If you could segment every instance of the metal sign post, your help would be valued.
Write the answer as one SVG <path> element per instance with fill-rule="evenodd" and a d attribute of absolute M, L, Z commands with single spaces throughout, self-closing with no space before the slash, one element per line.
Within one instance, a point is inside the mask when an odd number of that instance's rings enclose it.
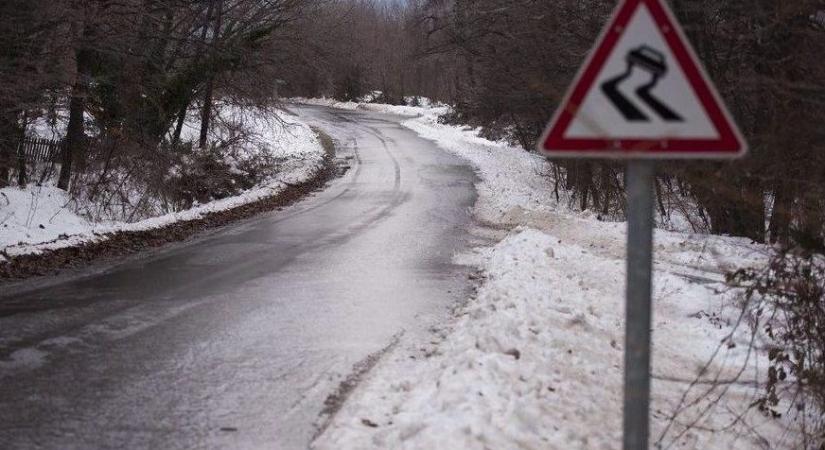
<path fill-rule="evenodd" d="M 625 450 L 647 449 L 649 432 L 650 362 L 651 320 L 652 256 L 654 192 L 653 186 L 655 162 L 651 160 L 630 160 L 627 165 L 628 225 L 627 252 L 626 325 L 624 371 L 623 446 Z"/>
<path fill-rule="evenodd" d="M 702 66 L 665 0 L 621 0 L 567 93 L 537 145 L 538 151 L 552 158 L 603 158 L 627 160 L 626 186 L 628 197 L 628 219 L 624 415 L 624 450 L 642 450 L 648 448 L 649 433 L 652 261 L 654 194 L 654 159 L 729 159 L 743 156 L 747 151 L 747 145 Z"/>

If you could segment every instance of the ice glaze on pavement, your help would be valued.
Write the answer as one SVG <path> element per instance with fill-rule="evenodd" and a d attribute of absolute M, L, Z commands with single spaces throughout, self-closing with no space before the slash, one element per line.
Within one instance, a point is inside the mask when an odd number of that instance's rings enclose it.
<path fill-rule="evenodd" d="M 32 282 L 0 296 L 0 441 L 2 448 L 305 448 L 311 439 L 325 399 L 352 370 L 353 365 L 386 347 L 401 330 L 408 337 L 423 336 L 428 326 L 448 316 L 448 306 L 466 297 L 468 269 L 451 264 L 452 254 L 468 243 L 469 209 L 475 200 L 473 172 L 465 163 L 399 125 L 400 118 L 380 114 L 302 106 L 296 109 L 338 141 L 339 157 L 351 156 L 352 169 L 324 190 L 295 205 L 105 269 L 93 269 L 56 283 Z"/>

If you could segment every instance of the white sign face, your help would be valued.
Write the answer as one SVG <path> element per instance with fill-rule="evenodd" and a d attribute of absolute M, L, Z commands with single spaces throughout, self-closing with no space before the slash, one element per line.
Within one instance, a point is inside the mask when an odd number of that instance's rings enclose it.
<path fill-rule="evenodd" d="M 550 156 L 659 158 L 689 157 L 710 158 L 738 157 L 745 153 L 746 145 L 664 0 L 625 0 L 619 6 L 539 143 L 539 150 Z"/>
<path fill-rule="evenodd" d="M 648 9 L 643 3 L 636 11 L 618 42 L 596 78 L 595 88 L 589 92 L 564 137 L 571 138 L 595 138 L 605 136 L 624 138 L 696 138 L 717 139 L 719 134 L 711 122 L 685 75 L 654 21 Z M 662 104 L 671 111 L 667 114 L 658 114 Z M 608 97 L 608 93 L 618 100 L 618 105 Z"/>

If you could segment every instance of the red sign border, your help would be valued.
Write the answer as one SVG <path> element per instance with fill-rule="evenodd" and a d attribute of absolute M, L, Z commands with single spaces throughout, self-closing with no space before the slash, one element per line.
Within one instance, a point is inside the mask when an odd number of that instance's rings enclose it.
<path fill-rule="evenodd" d="M 573 84 L 538 143 L 538 150 L 547 156 L 566 157 L 660 159 L 682 158 L 729 159 L 744 156 L 747 152 L 747 144 L 737 127 L 669 7 L 661 0 L 626 0 L 616 8 L 585 63 L 580 69 Z M 647 138 L 595 139 L 569 139 L 563 137 L 574 118 L 578 107 L 592 87 L 595 80 L 634 14 L 642 4 L 647 6 L 655 22 L 681 67 L 719 135 L 719 139 L 651 139 Z"/>

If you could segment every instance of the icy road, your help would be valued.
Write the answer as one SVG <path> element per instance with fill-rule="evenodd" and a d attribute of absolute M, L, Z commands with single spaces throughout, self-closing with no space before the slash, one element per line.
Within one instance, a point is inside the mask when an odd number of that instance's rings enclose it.
<path fill-rule="evenodd" d="M 6 288 L 0 296 L 0 448 L 96 448 L 305 448 L 323 421 L 325 402 L 358 365 L 391 344 L 400 333 L 411 339 L 448 314 L 448 308 L 468 294 L 467 269 L 451 264 L 453 252 L 468 244 L 469 208 L 475 200 L 473 172 L 465 163 L 399 125 L 400 117 L 300 106 L 300 115 L 337 139 L 339 157 L 347 158 L 351 169 L 324 190 L 291 207 L 234 225 L 189 242 L 93 271 Z"/>

